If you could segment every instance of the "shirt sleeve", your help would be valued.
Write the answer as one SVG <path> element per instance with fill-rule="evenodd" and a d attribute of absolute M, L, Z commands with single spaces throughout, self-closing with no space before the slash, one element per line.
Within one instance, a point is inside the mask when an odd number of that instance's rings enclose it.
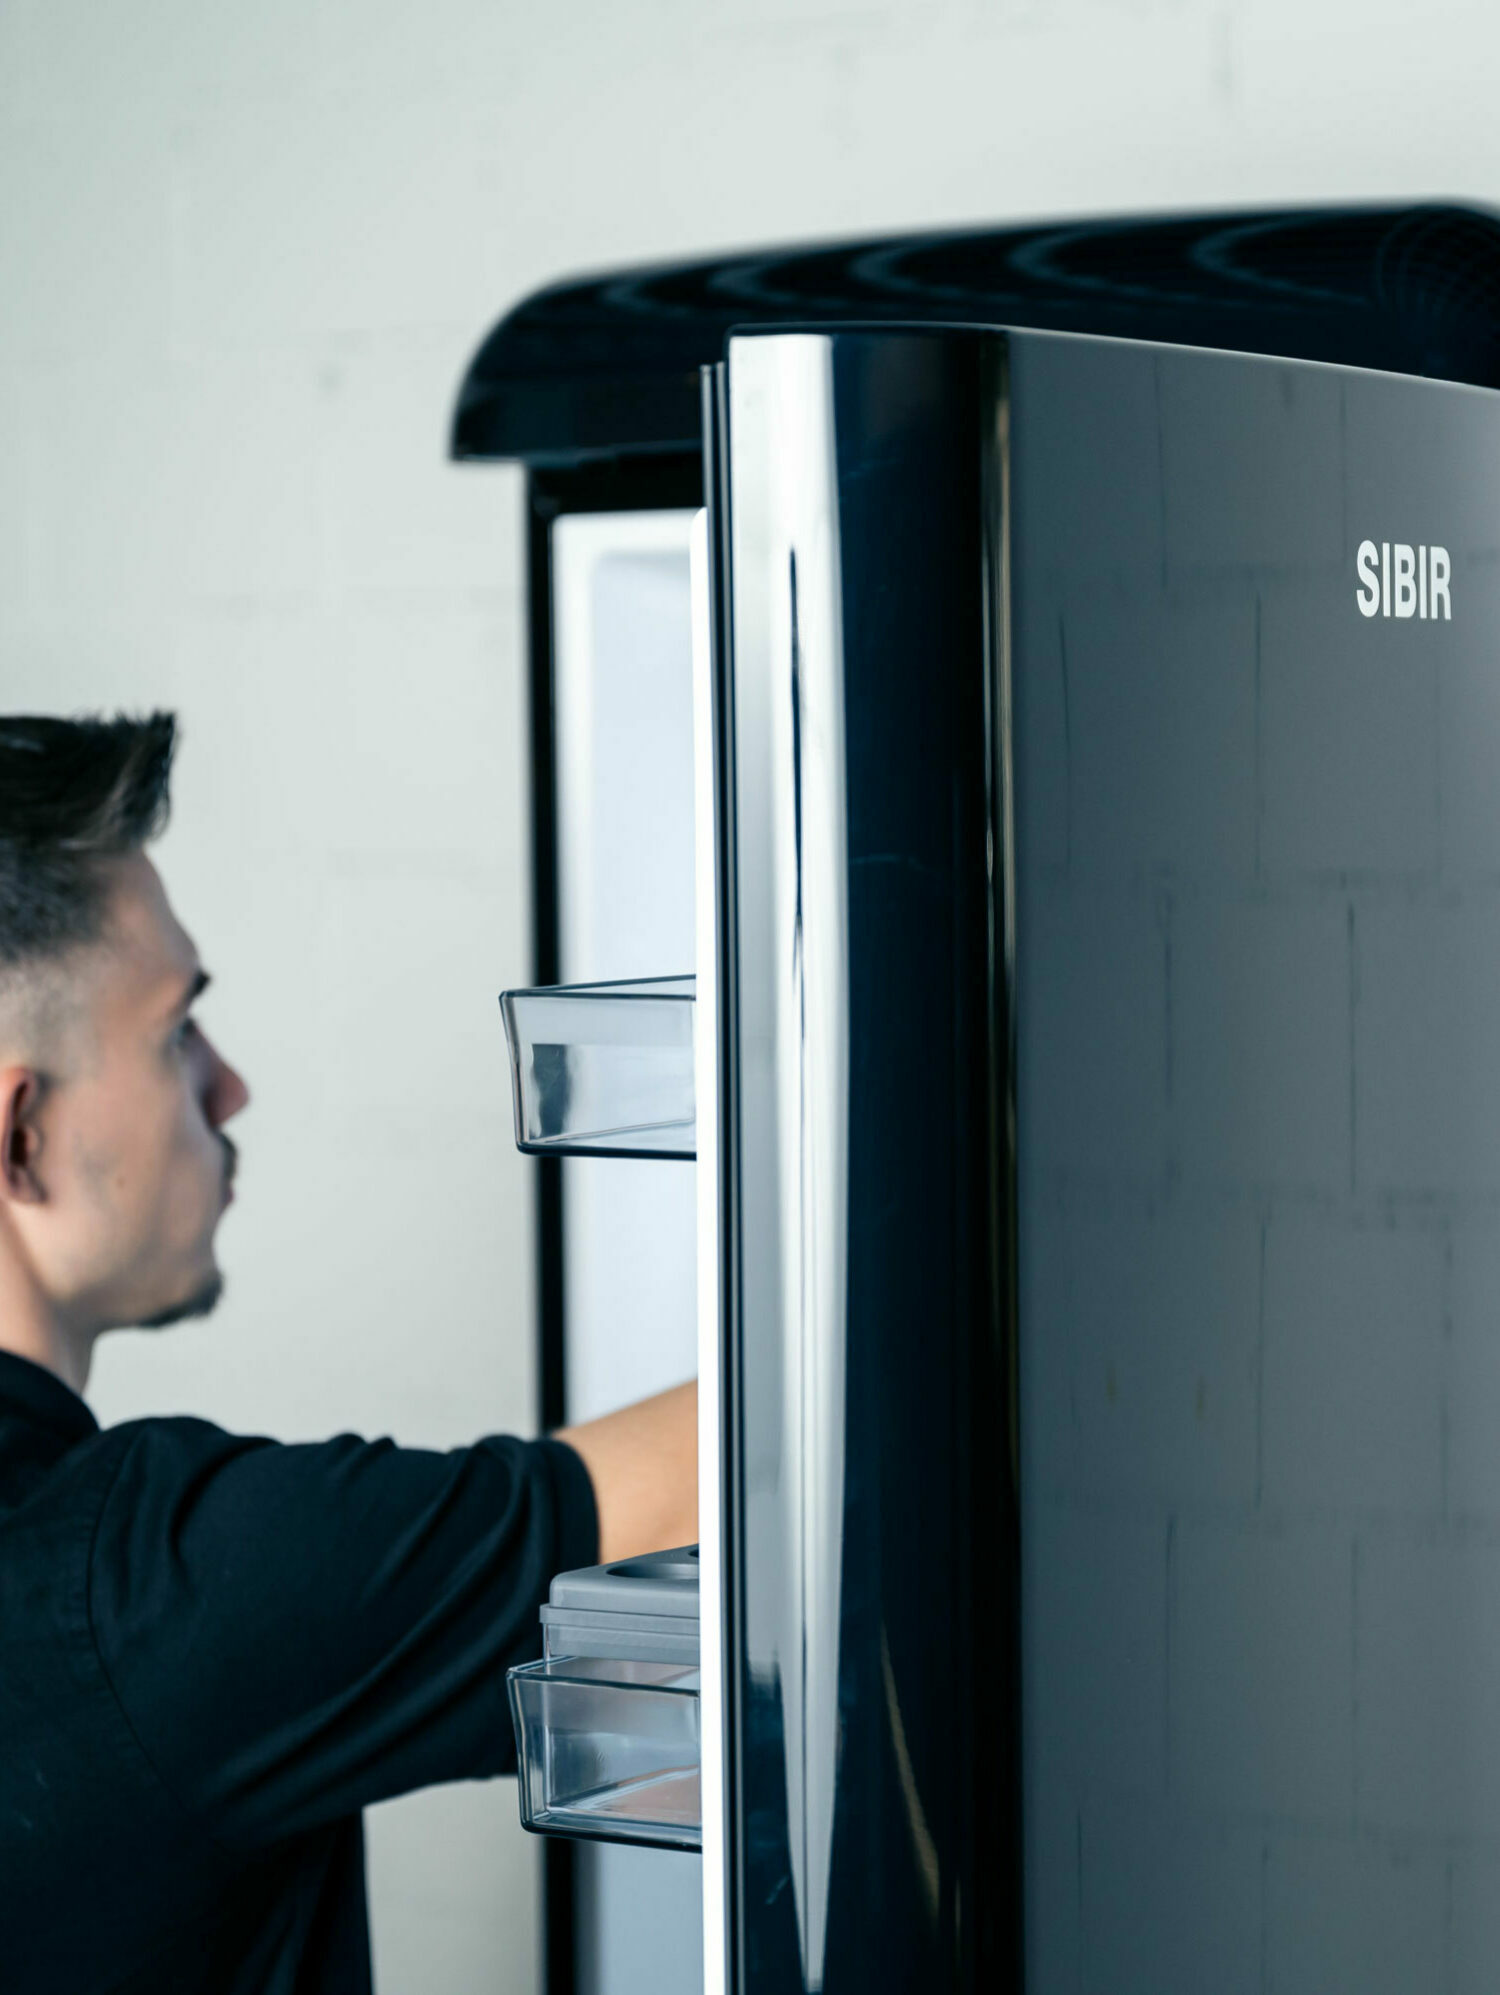
<path fill-rule="evenodd" d="M 122 1429 L 123 1457 L 101 1512 L 90 1569 L 90 1609 L 97 1652 L 137 1740 L 163 1780 L 214 1836 L 239 1847 L 265 1846 L 421 1785 L 514 1770 L 514 1748 L 505 1690 L 506 1669 L 539 1653 L 538 1610 L 554 1573 L 596 1559 L 597 1521 L 590 1481 L 580 1458 L 563 1443 L 495 1437 L 447 1455 L 344 1436 L 312 1446 L 233 1437 L 198 1420 L 155 1420 Z"/>

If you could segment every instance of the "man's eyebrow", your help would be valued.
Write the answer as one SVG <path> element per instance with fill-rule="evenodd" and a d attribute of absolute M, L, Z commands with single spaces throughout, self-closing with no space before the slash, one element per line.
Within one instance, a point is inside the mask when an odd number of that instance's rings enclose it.
<path fill-rule="evenodd" d="M 211 976 L 199 966 L 173 1007 L 170 1016 L 175 1019 L 184 1016 L 211 982 Z"/>

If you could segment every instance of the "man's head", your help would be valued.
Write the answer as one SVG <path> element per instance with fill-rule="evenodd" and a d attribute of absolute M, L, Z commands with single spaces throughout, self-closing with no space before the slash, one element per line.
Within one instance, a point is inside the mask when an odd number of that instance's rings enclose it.
<path fill-rule="evenodd" d="M 211 1309 L 222 1285 L 212 1245 L 234 1169 L 234 1149 L 221 1129 L 249 1098 L 242 1080 L 217 1054 L 190 1012 L 207 979 L 143 848 L 165 823 L 174 735 L 173 716 L 157 713 L 141 721 L 0 717 L 0 1340 L 78 1375 L 99 1332 L 120 1325 L 161 1325 Z"/>

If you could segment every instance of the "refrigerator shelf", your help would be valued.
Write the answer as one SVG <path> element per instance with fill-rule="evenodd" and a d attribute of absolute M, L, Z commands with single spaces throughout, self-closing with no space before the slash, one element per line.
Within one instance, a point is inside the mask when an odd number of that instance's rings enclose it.
<path fill-rule="evenodd" d="M 513 1669 L 509 1676 L 509 1696 L 517 1742 L 521 1820 L 533 1832 L 696 1850 L 701 1847 L 699 1674 L 696 1666 L 616 1658 L 560 1657 Z"/>
<path fill-rule="evenodd" d="M 557 1575 L 541 1610 L 544 1659 L 509 1671 L 508 1690 L 517 1748 L 522 1825 L 536 1832 L 693 1850 L 701 1849 L 698 1548 L 684 1547 Z"/>
<path fill-rule="evenodd" d="M 634 1157 L 693 1160 L 696 1148 L 693 1054 L 694 976 L 507 990 L 499 998 L 510 1055 L 518 1148 L 530 1154 Z"/>

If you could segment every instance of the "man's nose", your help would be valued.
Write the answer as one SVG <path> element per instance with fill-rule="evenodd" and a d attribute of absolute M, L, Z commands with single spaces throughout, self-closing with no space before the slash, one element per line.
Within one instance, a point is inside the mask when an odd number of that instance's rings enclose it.
<path fill-rule="evenodd" d="M 204 1098 L 206 1114 L 212 1127 L 219 1128 L 247 1105 L 250 1098 L 248 1086 L 238 1072 L 218 1052 L 204 1036 L 212 1065 Z"/>

